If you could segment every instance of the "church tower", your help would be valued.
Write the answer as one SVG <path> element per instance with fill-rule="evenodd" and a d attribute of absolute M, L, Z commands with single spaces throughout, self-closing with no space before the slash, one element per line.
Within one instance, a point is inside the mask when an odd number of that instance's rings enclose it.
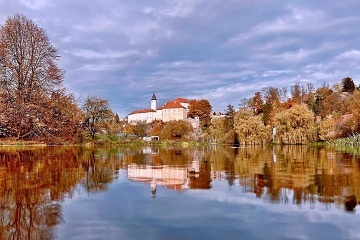
<path fill-rule="evenodd" d="M 157 107 L 156 108 L 157 102 L 157 100 L 154 92 L 151 99 L 151 109 L 156 111 Z"/>

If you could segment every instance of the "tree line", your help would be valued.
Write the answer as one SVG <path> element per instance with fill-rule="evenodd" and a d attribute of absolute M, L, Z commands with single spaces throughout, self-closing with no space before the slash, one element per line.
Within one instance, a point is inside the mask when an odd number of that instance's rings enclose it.
<path fill-rule="evenodd" d="M 305 87 L 297 83 L 290 87 L 290 92 L 287 87 L 280 88 L 272 87 L 263 88 L 261 92 L 256 92 L 253 97 L 246 99 L 242 99 L 238 111 L 231 105 L 227 105 L 226 117 L 213 119 L 210 131 L 214 141 L 222 143 L 257 144 L 262 144 L 272 142 L 283 144 L 305 144 L 317 141 L 324 141 L 328 142 L 340 138 L 346 137 L 357 134 L 360 129 L 360 92 L 358 88 L 350 77 L 345 77 L 339 82 L 330 87 L 327 83 L 316 89 L 310 82 Z"/>
<path fill-rule="evenodd" d="M 30 140 L 44 142 L 48 144 L 59 144 L 81 142 L 96 140 L 97 136 L 102 134 L 119 137 L 158 135 L 162 139 L 177 140 L 197 140 L 234 144 L 263 144 L 272 141 L 283 144 L 303 144 L 315 141 L 329 141 L 359 132 L 360 106 L 360 92 L 350 77 L 346 77 L 339 83 L 331 87 L 325 83 L 317 89 L 310 83 L 303 87 L 298 83 L 288 88 L 267 87 L 256 93 L 249 99 L 242 99 L 237 110 L 231 105 L 227 106 L 225 118 L 212 118 L 212 107 L 207 99 L 190 100 L 188 118 L 200 117 L 199 127 L 194 129 L 188 121 L 173 121 L 167 122 L 155 121 L 150 124 L 140 123 L 132 125 L 120 120 L 118 115 L 113 112 L 105 98 L 90 95 L 84 100 L 79 100 L 63 86 L 65 70 L 58 67 L 59 53 L 51 44 L 44 30 L 23 15 L 17 14 L 7 19 L 0 29 L 0 139 Z"/>

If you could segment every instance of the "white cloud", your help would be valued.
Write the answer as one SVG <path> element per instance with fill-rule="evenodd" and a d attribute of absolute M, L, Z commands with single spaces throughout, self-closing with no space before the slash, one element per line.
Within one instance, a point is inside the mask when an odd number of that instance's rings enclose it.
<path fill-rule="evenodd" d="M 190 14 L 197 5 L 203 1 L 201 0 L 184 0 L 180 1 L 168 1 L 169 5 L 168 8 L 167 8 L 163 10 L 163 14 L 168 16 L 175 17 L 184 17 Z"/>
<path fill-rule="evenodd" d="M 175 96 L 207 98 L 216 109 L 223 110 L 227 104 L 237 105 L 242 98 L 249 97 L 266 86 L 280 87 L 298 82 L 304 83 L 311 82 L 316 86 L 326 81 L 331 85 L 346 76 L 352 77 L 357 85 L 360 78 L 359 67 L 360 53 L 358 43 L 360 39 L 359 18 L 360 1 L 349 1 L 342 3 L 329 2 L 324 0 L 314 1 L 283 2 L 262 0 L 244 1 L 193 0 L 177 1 L 168 0 L 150 1 L 107 1 L 63 0 L 59 1 L 37 0 L 0 0 L 0 19 L 3 23 L 7 17 L 19 12 L 32 19 L 44 29 L 61 56 L 60 63 L 66 70 L 65 86 L 69 86 L 69 91 L 84 95 L 93 94 L 101 94 L 111 102 L 116 102 L 120 115 L 124 115 L 136 108 L 134 104 L 139 100 L 138 95 L 150 94 L 154 91 L 168 98 Z"/>
<path fill-rule="evenodd" d="M 360 51 L 355 49 L 351 49 L 353 50 L 350 50 L 340 54 L 337 56 L 336 57 L 337 60 L 345 60 L 360 61 Z"/>
<path fill-rule="evenodd" d="M 110 59 L 123 58 L 137 56 L 141 55 L 141 53 L 137 50 L 129 50 L 121 52 L 107 50 L 103 52 L 100 52 L 89 49 L 75 49 L 69 52 L 75 56 L 87 59 Z M 144 55 L 152 55 L 151 50 Z"/>
<path fill-rule="evenodd" d="M 321 11 L 312 9 L 301 8 L 293 6 L 285 7 L 285 14 L 278 17 L 274 20 L 268 20 L 261 23 L 251 28 L 251 30 L 247 32 L 238 34 L 230 38 L 227 43 L 230 44 L 239 44 L 259 36 L 262 36 L 272 34 L 284 34 L 290 32 L 308 32 L 317 31 L 323 27 L 324 21 L 324 15 Z"/>
<path fill-rule="evenodd" d="M 48 6 L 50 3 L 51 5 L 51 1 L 47 0 L 20 0 L 20 3 L 28 8 L 35 10 Z"/>

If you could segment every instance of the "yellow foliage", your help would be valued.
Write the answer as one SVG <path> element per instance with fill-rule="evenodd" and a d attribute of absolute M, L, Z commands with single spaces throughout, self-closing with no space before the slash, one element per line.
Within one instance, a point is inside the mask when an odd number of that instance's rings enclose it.
<path fill-rule="evenodd" d="M 277 143 L 288 144 L 305 144 L 316 140 L 316 130 L 314 113 L 304 104 L 300 104 L 298 105 L 294 105 L 292 108 L 284 110 L 278 113 L 275 117 L 274 121 L 277 133 L 276 134 L 275 140 Z"/>
<path fill-rule="evenodd" d="M 318 132 L 320 140 L 325 141 L 327 141 L 335 139 L 337 134 L 336 133 L 336 123 L 335 119 L 331 116 L 327 116 L 327 117 L 320 121 L 319 126 Z"/>
<path fill-rule="evenodd" d="M 359 126 L 360 120 L 360 92 L 358 91 L 354 91 L 350 105 L 350 111 L 353 115 L 353 121 L 357 123 L 356 130 L 359 131 L 360 129 L 360 124 Z"/>
<path fill-rule="evenodd" d="M 234 119 L 234 128 L 238 136 L 239 143 L 242 144 L 248 145 L 263 144 L 269 141 L 271 136 L 270 132 L 271 132 L 270 128 L 265 126 L 261 119 L 261 116 L 255 116 L 252 110 L 241 109 L 237 112 Z"/>

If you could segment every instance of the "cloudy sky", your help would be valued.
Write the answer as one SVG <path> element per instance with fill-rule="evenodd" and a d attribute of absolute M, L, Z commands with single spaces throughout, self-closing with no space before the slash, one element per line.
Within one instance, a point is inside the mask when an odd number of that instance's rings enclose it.
<path fill-rule="evenodd" d="M 340 82 L 343 77 L 352 77 L 356 84 L 360 84 L 360 0 L 303 0 L 299 1 L 283 0 L 276 1 L 268 0 L 0 0 L 0 24 L 16 13 L 21 13 L 45 30 L 53 46 L 57 48 L 61 56 L 59 67 L 66 69 L 65 86 L 79 98 L 85 98 L 89 95 L 96 95 L 108 99 L 113 110 L 123 117 L 135 109 L 149 108 L 151 96 L 154 91 L 158 99 L 158 106 L 176 97 L 209 100 L 215 111 L 223 111 L 229 103 L 237 107 L 241 99 L 251 97 L 257 91 L 270 86 L 279 87 L 311 83 L 317 88 L 325 82 L 331 85 Z"/>

